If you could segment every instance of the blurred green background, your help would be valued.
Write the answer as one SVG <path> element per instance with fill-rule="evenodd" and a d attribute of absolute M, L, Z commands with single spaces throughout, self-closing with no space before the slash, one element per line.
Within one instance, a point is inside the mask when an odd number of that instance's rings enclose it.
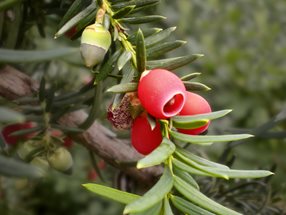
<path fill-rule="evenodd" d="M 232 113 L 226 118 L 213 123 L 211 128 L 214 132 L 229 131 L 235 131 L 239 128 L 249 132 L 267 122 L 268 122 L 280 112 L 286 108 L 286 36 L 285 20 L 286 2 L 282 0 L 272 2 L 264 0 L 251 1 L 243 0 L 239 1 L 211 0 L 202 1 L 198 0 L 180 0 L 174 1 L 166 0 L 159 7 L 160 13 L 168 17 L 167 26 L 178 26 L 176 33 L 176 39 L 188 40 L 187 47 L 180 53 L 203 53 L 204 57 L 184 69 L 181 73 L 194 72 L 201 72 L 200 80 L 213 89 L 203 94 L 212 104 L 213 110 L 228 109 L 233 109 Z M 252 168 L 258 167 L 265 168 L 269 167 L 274 163 L 278 165 L 277 171 L 273 181 L 282 193 L 286 194 L 284 178 L 286 177 L 286 146 L 285 131 L 286 125 L 285 120 L 273 127 L 271 131 L 278 132 L 283 135 L 278 138 L 272 138 L 265 136 L 256 139 L 234 148 L 234 153 L 237 157 L 235 167 Z M 216 145 L 209 148 L 210 152 L 217 155 L 221 153 L 223 146 Z"/>
<path fill-rule="evenodd" d="M 150 13 L 156 12 L 169 18 L 165 22 L 161 23 L 162 27 L 178 26 L 173 38 L 189 41 L 184 47 L 175 52 L 169 53 L 172 57 L 189 53 L 201 53 L 206 56 L 179 71 L 182 75 L 192 72 L 201 72 L 202 76 L 197 79 L 212 88 L 213 90 L 202 94 L 212 105 L 213 110 L 228 109 L 233 109 L 231 115 L 212 123 L 209 133 L 222 133 L 241 130 L 252 133 L 254 129 L 268 122 L 285 108 L 286 94 L 286 27 L 286 1 L 282 0 L 271 1 L 267 0 L 258 0 L 254 1 L 246 0 L 235 1 L 219 0 L 162 0 L 158 8 L 153 8 Z M 88 178 L 88 173 L 92 168 L 86 152 L 81 146 L 75 146 L 72 150 L 76 165 L 73 174 L 68 176 L 53 171 L 47 178 L 39 181 L 30 181 L 0 177 L 0 215 L 32 215 L 36 214 L 47 215 L 63 214 L 80 215 L 110 215 L 119 214 L 122 209 L 121 205 L 98 198 L 84 190 L 80 185 L 91 180 L 100 182 L 98 177 L 92 179 Z M 264 135 L 235 147 L 231 153 L 236 156 L 234 167 L 249 169 L 255 168 L 269 169 L 273 164 L 277 164 L 276 174 L 272 179 L 273 190 L 277 190 L 285 198 L 278 205 L 285 208 L 286 184 L 285 180 L 286 174 L 286 120 L 280 122 L 274 125 L 271 132 L 279 132 L 280 138 Z M 59 86 L 64 86 L 64 90 L 69 90 L 80 85 L 88 73 L 85 69 L 77 67 L 76 61 L 70 60 L 64 62 L 56 61 L 43 65 L 30 65 L 25 67 L 25 71 L 38 78 L 44 69 L 49 70 L 50 78 L 56 78 Z M 77 46 L 79 41 L 69 41 L 65 39 L 60 39 L 55 42 L 53 37 L 59 17 L 43 14 L 45 18 L 45 24 L 46 37 L 42 39 L 36 29 L 35 20 L 30 20 L 30 24 L 34 26 L 27 32 L 28 37 L 17 48 L 56 47 L 60 44 Z M 216 145 L 201 150 L 217 160 L 227 145 Z M 109 184 L 114 184 L 114 168 L 108 166 L 102 171 Z M 69 73 L 69 81 L 64 77 Z M 63 5 L 68 7 L 70 0 Z"/>

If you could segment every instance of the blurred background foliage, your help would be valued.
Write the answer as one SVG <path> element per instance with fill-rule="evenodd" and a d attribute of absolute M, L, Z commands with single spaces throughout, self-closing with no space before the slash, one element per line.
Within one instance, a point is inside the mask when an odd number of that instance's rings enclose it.
<path fill-rule="evenodd" d="M 174 36 L 179 40 L 185 40 L 189 42 L 178 51 L 167 54 L 171 56 L 182 55 L 188 53 L 203 53 L 205 57 L 180 70 L 179 74 L 186 74 L 190 72 L 201 72 L 200 81 L 212 88 L 212 91 L 201 94 L 210 101 L 213 110 L 228 109 L 234 109 L 231 115 L 212 123 L 209 133 L 218 133 L 230 131 L 240 131 L 253 133 L 255 129 L 268 122 L 285 108 L 286 71 L 286 31 L 285 27 L 286 21 L 285 13 L 286 9 L 286 2 L 282 0 L 271 1 L 263 0 L 250 1 L 246 0 L 237 1 L 217 0 L 162 0 L 158 6 L 150 9 L 150 13 L 156 12 L 169 18 L 165 22 L 161 23 L 162 27 L 178 26 Z M 37 181 L 28 181 L 24 179 L 13 179 L 5 177 L 0 177 L 0 214 L 7 215 L 32 215 L 36 214 L 47 215 L 66 213 L 80 215 L 108 215 L 118 214 L 122 209 L 121 205 L 98 198 L 82 189 L 80 184 L 90 181 L 100 182 L 99 176 L 93 178 L 89 175 L 92 168 L 90 159 L 86 159 L 88 151 L 79 146 L 73 146 L 72 151 L 76 164 L 72 175 L 68 176 L 53 171 L 44 179 Z M 0 23 L 6 18 L 0 39 L 2 48 L 31 49 L 55 49 L 59 47 L 79 47 L 79 40 L 70 41 L 66 36 L 54 41 L 53 37 L 61 18 L 72 2 L 71 0 L 53 0 L 43 1 L 36 2 L 24 1 L 28 5 L 34 5 L 27 10 L 20 5 L 14 7 L 12 11 L 0 14 Z M 272 190 L 277 191 L 284 200 L 279 202 L 279 207 L 285 207 L 286 189 L 286 162 L 285 158 L 286 150 L 286 119 L 272 125 L 271 132 L 279 132 L 279 136 L 275 138 L 265 132 L 256 138 L 232 148 L 230 155 L 234 155 L 236 159 L 233 165 L 237 168 L 255 168 L 270 169 L 273 164 L 277 165 L 276 174 L 271 180 Z M 63 92 L 73 90 L 85 83 L 89 76 L 89 71 L 83 67 L 79 53 L 67 58 L 39 63 L 16 65 L 34 78 L 40 79 L 43 73 L 47 74 L 47 80 Z M 214 159 L 225 158 L 221 156 L 227 145 L 217 145 L 201 149 L 200 153 L 205 153 Z M 108 166 L 102 171 L 108 183 L 114 184 L 114 169 Z"/>
<path fill-rule="evenodd" d="M 180 0 L 176 1 L 166 0 L 160 4 L 159 9 L 162 14 L 168 17 L 167 26 L 178 26 L 176 38 L 189 41 L 182 52 L 202 53 L 206 56 L 182 71 L 182 73 L 193 72 L 199 72 L 203 74 L 199 79 L 213 89 L 203 95 L 208 98 L 214 110 L 229 108 L 234 109 L 229 117 L 213 123 L 212 130 L 217 132 L 230 130 L 235 131 L 242 127 L 245 132 L 250 132 L 254 129 L 269 121 L 281 111 L 286 108 L 286 96 L 285 92 L 286 86 L 286 63 L 285 59 L 286 51 L 285 24 L 286 20 L 284 14 L 286 7 L 286 2 L 278 0 L 274 3 L 266 0 L 246 1 L 208 0 L 204 1 L 196 0 Z M 237 157 L 235 165 L 246 168 L 261 167 L 267 167 L 274 163 L 278 166 L 273 182 L 282 193 L 286 193 L 284 179 L 286 175 L 286 163 L 285 159 L 286 147 L 285 135 L 286 121 L 284 120 L 274 126 L 272 130 L 284 134 L 277 138 L 272 138 L 266 135 L 260 138 L 253 139 L 244 144 L 234 148 L 233 152 Z M 223 146 L 216 146 L 208 147 L 209 152 L 217 155 L 221 153 Z"/>

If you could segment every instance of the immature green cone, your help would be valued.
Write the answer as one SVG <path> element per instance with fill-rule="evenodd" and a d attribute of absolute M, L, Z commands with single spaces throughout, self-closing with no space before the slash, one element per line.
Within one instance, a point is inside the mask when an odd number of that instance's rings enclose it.
<path fill-rule="evenodd" d="M 30 163 L 31 164 L 41 169 L 46 172 L 48 169 L 49 171 L 50 166 L 48 161 L 45 158 L 41 157 L 36 157 L 32 159 Z"/>
<path fill-rule="evenodd" d="M 81 54 L 85 63 L 86 67 L 92 67 L 100 63 L 103 59 L 111 44 L 111 36 L 109 31 L 105 29 L 103 25 L 99 24 L 95 23 L 97 24 L 90 25 L 86 27 L 82 34 L 81 41 Z"/>
<path fill-rule="evenodd" d="M 53 152 L 55 153 L 53 153 L 47 157 L 47 159 L 51 167 L 61 172 L 67 173 L 65 172 L 67 172 L 72 168 L 73 164 L 73 160 L 71 155 L 69 151 L 62 147 L 60 147 Z"/>
<path fill-rule="evenodd" d="M 33 155 L 42 150 L 42 144 L 41 146 L 40 142 L 31 141 L 27 141 L 27 142 L 21 144 L 17 150 L 17 153 L 20 158 L 24 160 L 29 161 L 32 159 Z"/>

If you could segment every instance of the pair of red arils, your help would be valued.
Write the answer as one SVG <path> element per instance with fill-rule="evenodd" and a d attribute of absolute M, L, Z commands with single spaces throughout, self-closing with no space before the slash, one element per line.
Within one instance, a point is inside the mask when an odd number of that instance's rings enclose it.
<path fill-rule="evenodd" d="M 186 89 L 181 79 L 171 72 L 163 69 L 155 69 L 150 71 L 146 71 L 142 76 L 139 82 L 138 89 L 138 97 L 142 105 L 148 113 L 157 119 L 167 119 L 176 115 L 193 115 L 211 112 L 210 106 L 204 98 L 197 94 L 186 91 Z M 150 153 L 159 146 L 162 140 L 162 136 L 159 122 L 157 122 L 156 127 L 152 130 L 147 119 L 146 115 L 141 115 L 134 120 L 131 132 L 131 141 L 134 148 L 140 153 L 146 155 Z M 185 130 L 186 129 L 178 129 L 179 132 L 187 134 L 196 135 L 201 133 L 208 129 L 209 123 L 208 124 L 198 128 Z"/>

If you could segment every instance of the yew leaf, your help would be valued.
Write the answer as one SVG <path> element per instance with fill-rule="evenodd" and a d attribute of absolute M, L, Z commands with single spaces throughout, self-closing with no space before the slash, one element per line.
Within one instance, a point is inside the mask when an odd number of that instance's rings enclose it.
<path fill-rule="evenodd" d="M 169 201 L 169 200 L 165 195 L 164 202 L 164 213 L 162 214 L 167 215 L 173 215 L 173 214 Z"/>
<path fill-rule="evenodd" d="M 119 21 L 124 23 L 131 24 L 141 24 L 145 23 L 154 22 L 160 21 L 166 19 L 166 17 L 158 15 L 148 15 L 150 16 L 145 16 L 133 17 L 123 18 L 119 19 Z"/>
<path fill-rule="evenodd" d="M 198 82 L 194 82 L 184 81 L 183 82 L 186 88 L 186 90 L 191 91 L 208 91 L 212 89 L 204 84 Z"/>
<path fill-rule="evenodd" d="M 165 161 L 169 156 L 173 154 L 176 148 L 175 146 L 168 138 L 164 137 L 160 145 L 153 151 L 150 154 L 138 161 L 137 166 L 138 169 L 144 168 L 152 166 L 157 165 Z"/>
<path fill-rule="evenodd" d="M 120 71 L 131 58 L 132 57 L 132 53 L 129 51 L 124 51 L 120 56 L 117 62 L 118 71 L 119 69 Z"/>
<path fill-rule="evenodd" d="M 209 198 L 199 191 L 180 178 L 176 176 L 174 176 L 174 185 L 177 190 L 184 196 L 189 200 L 195 204 L 205 209 L 215 213 L 217 214 L 226 215 L 241 215 L 241 214 L 220 204 Z"/>
<path fill-rule="evenodd" d="M 64 23 L 65 23 L 78 13 L 79 13 L 82 8 L 83 4 L 83 1 L 81 0 L 75 0 L 71 5 L 63 17 L 60 22 L 59 27 L 62 27 Z"/>
<path fill-rule="evenodd" d="M 181 161 L 176 158 L 174 158 L 173 157 L 172 162 L 175 168 L 177 168 L 182 171 L 185 171 L 191 174 L 205 176 L 215 177 L 215 176 L 211 174 L 200 170 L 189 165 L 184 163 L 184 162 Z"/>
<path fill-rule="evenodd" d="M 181 41 L 177 40 L 178 41 L 166 42 L 162 44 L 159 44 L 155 46 L 153 46 L 148 49 L 147 50 L 147 57 L 150 58 L 155 58 L 165 54 L 166 53 L 173 50 L 178 48 L 185 44 L 186 43 L 185 41 Z"/>
<path fill-rule="evenodd" d="M 201 171 L 205 172 L 215 177 L 219 177 L 227 179 L 229 179 L 228 174 L 226 172 L 222 171 L 220 171 L 220 169 L 216 167 L 210 167 L 202 165 L 199 164 L 194 161 L 183 155 L 179 152 L 175 152 L 175 156 L 178 158 L 182 161 L 189 166 Z"/>
<path fill-rule="evenodd" d="M 32 134 L 41 130 L 45 128 L 41 125 L 37 125 L 37 126 L 30 128 L 23 129 L 15 131 L 10 134 L 12 136 L 21 136 L 29 134 Z"/>
<path fill-rule="evenodd" d="M 175 27 L 170 27 L 150 36 L 145 39 L 145 43 L 146 47 L 150 47 L 150 46 L 154 45 L 163 41 L 170 36 L 170 34 L 177 28 Z"/>
<path fill-rule="evenodd" d="M 233 110 L 220 110 L 222 111 L 217 111 L 209 113 L 203 114 L 199 114 L 187 116 L 175 116 L 171 118 L 174 127 L 179 128 L 191 128 L 195 127 L 192 125 L 196 123 L 197 122 L 201 122 L 203 126 L 204 125 L 203 123 L 207 121 L 223 117 L 224 116 L 231 112 Z"/>
<path fill-rule="evenodd" d="M 252 178 L 257 178 L 266 177 L 272 175 L 273 175 L 273 173 L 269 171 L 263 170 L 242 170 L 230 169 L 213 167 L 205 166 L 199 164 L 195 162 L 193 162 L 187 159 L 183 156 L 178 156 L 178 154 L 175 155 L 177 155 L 179 159 L 175 158 L 174 157 L 172 161 L 175 167 L 179 169 L 183 170 L 192 174 L 214 177 L 219 177 L 227 179 L 232 178 L 239 178 L 243 179 Z"/>
<path fill-rule="evenodd" d="M 226 169 L 228 170 L 229 168 L 228 166 L 214 162 L 211 161 L 194 154 L 189 151 L 188 151 L 185 149 L 178 147 L 177 148 L 177 152 L 178 152 L 199 164 L 206 166 L 219 168 Z"/>
<path fill-rule="evenodd" d="M 182 212 L 188 214 L 208 215 L 215 215 L 215 214 L 204 209 L 180 197 L 173 195 L 172 194 L 170 198 L 174 206 Z"/>
<path fill-rule="evenodd" d="M 96 82 L 99 82 L 106 79 L 110 73 L 114 70 L 114 68 L 117 63 L 117 61 L 121 53 L 121 50 L 119 50 L 115 52 L 108 60 L 100 69 L 99 74 L 96 75 Z"/>
<path fill-rule="evenodd" d="M 162 201 L 160 201 L 150 208 L 138 213 L 132 213 L 129 215 L 161 215 L 162 207 Z"/>
<path fill-rule="evenodd" d="M 10 158 L 5 157 L 0 155 L 0 175 L 3 175 L 13 177 L 19 177 L 38 178 L 44 176 L 45 172 L 43 170 L 36 167 L 17 160 Z"/>
<path fill-rule="evenodd" d="M 146 29 L 141 29 L 145 39 L 147 37 L 149 36 L 159 32 L 163 30 L 160 28 L 148 28 Z M 135 42 L 136 41 L 137 33 L 137 32 L 134 33 L 128 36 L 128 40 L 131 42 Z"/>
<path fill-rule="evenodd" d="M 176 131 L 170 131 L 170 135 L 174 138 L 181 141 L 189 143 L 205 145 L 205 143 L 222 142 L 226 142 L 239 140 L 248 138 L 253 137 L 253 135 L 247 134 L 241 134 L 223 135 L 207 135 L 203 136 L 197 135 L 191 135 L 180 133 Z"/>
<path fill-rule="evenodd" d="M 115 85 L 109 88 L 106 92 L 119 93 L 123 93 L 136 91 L 137 89 L 138 84 L 136 83 L 123 83 L 125 84 L 121 84 Z"/>
<path fill-rule="evenodd" d="M 124 214 L 141 212 L 153 206 L 157 203 L 161 201 L 170 190 L 172 189 L 173 185 L 173 177 L 169 169 L 166 166 L 163 174 L 157 183 L 147 192 L 140 198 L 132 202 L 126 206 L 124 210 Z"/>
<path fill-rule="evenodd" d="M 174 123 L 173 126 L 177 128 L 186 129 L 192 129 L 199 128 L 206 125 L 209 121 L 210 120 L 204 119 L 199 119 L 201 120 L 197 120 L 190 122 L 186 123 L 182 123 L 178 124 Z"/>
<path fill-rule="evenodd" d="M 197 72 L 195 73 L 191 73 L 181 77 L 181 80 L 184 81 L 188 81 L 197 77 L 201 75 L 202 74 Z"/>
<path fill-rule="evenodd" d="M 120 84 L 128 83 L 132 81 L 134 77 L 135 72 L 136 72 L 134 67 L 133 67 L 131 62 L 129 61 L 128 61 L 123 68 L 123 76 L 120 82 Z"/>
<path fill-rule="evenodd" d="M 180 57 L 170 58 L 158 60 L 148 61 L 147 64 L 147 68 L 150 69 L 160 68 L 162 69 L 173 70 L 179 68 L 188 64 L 203 56 L 204 55 L 198 54 L 194 54 L 192 55 L 182 56 Z"/>
<path fill-rule="evenodd" d="M 228 175 L 229 178 L 239 178 L 243 179 L 258 178 L 266 177 L 275 174 L 269 171 L 263 170 L 242 170 L 230 169 L 228 170 L 220 170 L 218 171 L 224 174 Z"/>
<path fill-rule="evenodd" d="M 144 72 L 146 68 L 146 51 L 145 47 L 144 36 L 140 28 L 137 33 L 136 42 L 136 60 L 137 64 L 138 76 L 139 77 L 141 76 L 142 72 Z"/>
<path fill-rule="evenodd" d="M 49 50 L 32 50 L 34 51 L 26 50 L 21 50 L 1 49 L 0 47 L 0 63 L 30 63 L 44 61 L 48 61 L 54 59 L 65 57 L 65 56 L 73 54 L 79 51 L 77 48 L 61 48 Z"/>
<path fill-rule="evenodd" d="M 94 193 L 99 195 L 113 200 L 124 204 L 128 204 L 140 198 L 140 196 L 130 193 L 122 191 L 116 189 L 101 185 L 97 184 L 88 183 L 81 186 L 85 187 L 88 190 Z"/>
<path fill-rule="evenodd" d="M 4 107 L 0 107 L 0 122 L 3 123 L 13 123 L 11 122 L 15 123 L 24 122 L 25 120 L 25 116 L 20 113 L 10 109 Z"/>
<path fill-rule="evenodd" d="M 178 168 L 174 168 L 174 174 L 186 181 L 187 183 L 191 185 L 195 188 L 199 190 L 199 186 L 193 177 L 187 172 Z"/>
<path fill-rule="evenodd" d="M 118 19 L 126 16 L 133 11 L 136 6 L 137 5 L 129 5 L 131 6 L 127 6 L 115 12 L 113 16 L 112 16 L 114 19 Z"/>
<path fill-rule="evenodd" d="M 81 20 L 85 18 L 95 11 L 96 7 L 96 4 L 92 3 L 82 11 L 77 14 L 77 15 L 72 18 L 61 27 L 55 35 L 55 38 L 57 38 L 65 33 L 71 28 L 81 21 Z"/>

